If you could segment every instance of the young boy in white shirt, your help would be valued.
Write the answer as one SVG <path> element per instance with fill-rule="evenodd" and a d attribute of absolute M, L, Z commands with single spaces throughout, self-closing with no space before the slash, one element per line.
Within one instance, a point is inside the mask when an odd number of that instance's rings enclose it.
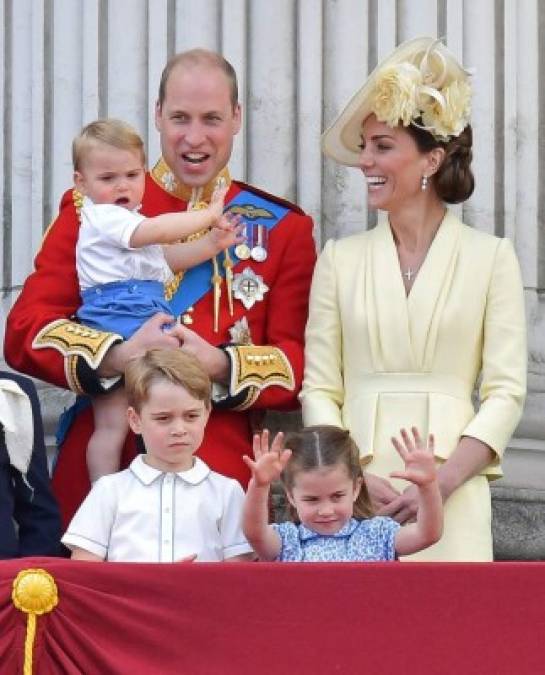
<path fill-rule="evenodd" d="M 194 455 L 202 441 L 210 410 L 211 384 L 209 378 L 195 358 L 178 350 L 154 349 L 129 363 L 125 373 L 125 389 L 129 404 L 127 416 L 129 424 L 134 433 L 141 434 L 147 454 L 137 456 L 126 470 L 99 478 L 78 510 L 61 541 L 72 550 L 72 559 L 94 561 L 151 562 L 174 562 L 194 558 L 198 561 L 231 561 L 252 559 L 252 550 L 242 533 L 241 518 L 244 494 L 238 482 L 211 471 L 205 463 Z"/>

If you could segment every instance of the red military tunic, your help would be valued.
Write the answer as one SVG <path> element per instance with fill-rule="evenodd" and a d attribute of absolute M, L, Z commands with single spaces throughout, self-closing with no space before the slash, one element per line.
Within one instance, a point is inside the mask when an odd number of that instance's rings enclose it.
<path fill-rule="evenodd" d="M 244 189 L 290 210 L 269 232 L 267 260 L 263 262 L 241 261 L 232 269 L 235 274 L 248 267 L 261 277 L 269 289 L 250 309 L 246 309 L 241 301 L 234 299 L 234 316 L 229 314 L 224 281 L 219 311 L 219 331 L 213 330 L 214 302 L 212 288 L 193 305 L 191 328 L 215 346 L 232 342 L 229 330 L 236 321 L 246 317 L 254 347 L 229 349 L 233 373 L 230 390 L 239 392 L 237 396 L 229 397 L 212 411 L 203 444 L 197 454 L 215 470 L 237 479 L 245 486 L 250 475 L 240 456 L 251 453 L 251 434 L 250 417 L 253 410 L 295 408 L 302 379 L 304 330 L 307 317 L 308 297 L 315 256 L 315 247 L 312 235 L 312 220 L 297 207 L 242 183 L 232 181 L 226 200 L 226 204 Z M 95 394 L 104 390 L 95 370 L 106 350 L 120 338 L 104 332 L 89 348 L 95 360 L 90 364 L 84 353 L 88 350 L 89 334 L 70 321 L 81 302 L 75 264 L 75 250 L 80 223 L 72 192 L 68 191 L 63 197 L 59 214 L 47 232 L 35 262 L 35 270 L 28 278 L 19 297 L 8 316 L 4 346 L 6 362 L 13 368 L 61 387 L 69 388 L 78 393 Z M 64 441 L 53 476 L 53 485 L 62 510 L 64 522 L 68 522 L 89 489 L 85 455 L 87 443 L 93 428 L 92 408 L 88 408 L 77 416 Z M 151 173 L 146 176 L 146 187 L 141 212 L 149 216 L 187 209 L 190 190 L 178 184 L 161 159 Z M 257 378 L 248 373 L 256 362 L 263 368 L 263 345 L 269 346 L 272 354 L 279 355 L 293 373 L 291 387 L 277 385 L 278 377 L 264 370 Z M 129 435 L 124 447 L 123 464 L 127 464 L 135 453 L 134 437 Z M 200 198 L 205 200 L 210 197 L 211 186 L 206 186 Z M 258 357 L 251 355 L 254 348 Z M 72 342 L 75 333 L 77 345 Z"/>

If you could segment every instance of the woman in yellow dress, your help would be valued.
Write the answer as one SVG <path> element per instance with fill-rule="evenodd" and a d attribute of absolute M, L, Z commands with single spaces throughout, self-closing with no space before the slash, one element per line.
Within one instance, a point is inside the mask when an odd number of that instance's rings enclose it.
<path fill-rule="evenodd" d="M 465 226 L 444 204 L 462 202 L 472 194 L 474 183 L 471 170 L 472 132 L 469 122 L 471 87 L 468 75 L 442 43 L 430 38 L 419 38 L 400 45 L 371 75 L 323 137 L 323 151 L 341 164 L 360 168 L 366 181 L 369 207 L 383 211 L 376 228 L 338 241 L 328 240 L 315 270 L 306 336 L 306 366 L 302 397 L 304 424 L 333 424 L 349 429 L 359 446 L 369 491 L 379 514 L 390 515 L 402 524 L 414 519 L 416 507 L 415 488 L 389 476 L 401 467 L 390 439 L 402 427 L 418 426 L 422 434 L 434 433 L 440 485 L 445 505 L 445 530 L 440 542 L 410 559 L 462 561 L 492 561 L 491 508 L 489 480 L 501 476 L 500 458 L 520 418 L 526 389 L 526 349 L 523 292 L 517 260 L 511 242 Z"/>

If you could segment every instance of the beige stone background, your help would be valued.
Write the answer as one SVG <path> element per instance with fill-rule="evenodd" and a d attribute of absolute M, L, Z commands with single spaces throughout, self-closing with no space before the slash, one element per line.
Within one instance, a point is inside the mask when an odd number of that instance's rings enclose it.
<path fill-rule="evenodd" d="M 545 552 L 545 519 L 543 512 L 545 473 L 545 103 L 545 3 L 533 0 L 0 0 L 0 126 L 3 140 L 0 167 L 0 210 L 2 221 L 0 331 L 2 336 L 5 316 L 30 270 L 45 228 L 55 213 L 60 195 L 71 182 L 70 142 L 84 122 L 107 115 L 124 118 L 136 126 L 145 138 L 150 160 L 159 154 L 152 114 L 160 72 L 170 53 L 198 45 L 222 51 L 238 70 L 245 125 L 238 139 L 231 166 L 232 174 L 301 204 L 315 218 L 317 247 L 330 237 L 340 237 L 373 224 L 375 216 L 367 213 L 360 172 L 335 165 L 320 155 L 319 135 L 375 64 L 399 42 L 420 35 L 441 36 L 465 65 L 475 68 L 473 111 L 476 192 L 458 212 L 467 223 L 477 228 L 513 239 L 524 277 L 529 340 L 528 397 L 523 417 L 505 457 L 505 478 L 494 486 L 495 529 L 499 557 L 538 557 Z M 56 417 L 72 395 L 39 383 L 50 446 Z"/>

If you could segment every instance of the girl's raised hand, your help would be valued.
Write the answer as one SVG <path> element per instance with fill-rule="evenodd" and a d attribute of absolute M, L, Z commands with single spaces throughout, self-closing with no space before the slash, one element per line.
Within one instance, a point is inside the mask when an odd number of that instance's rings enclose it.
<path fill-rule="evenodd" d="M 418 486 L 423 486 L 428 484 L 437 479 L 437 473 L 434 455 L 434 439 L 433 434 L 429 435 L 427 446 L 424 443 L 416 427 L 411 428 L 412 438 L 405 429 L 400 429 L 401 441 L 394 437 L 391 438 L 392 443 L 403 460 L 405 464 L 405 471 L 394 472 L 390 474 L 391 477 L 400 478 L 407 480 Z"/>
<path fill-rule="evenodd" d="M 269 486 L 273 481 L 278 480 L 291 455 L 291 450 L 284 448 L 283 442 L 284 436 L 282 432 L 277 433 L 272 443 L 269 448 L 269 431 L 265 429 L 261 434 L 255 434 L 253 438 L 253 448 L 254 460 L 247 456 L 243 456 L 243 460 L 252 472 L 252 477 L 256 486 L 261 487 Z"/>

